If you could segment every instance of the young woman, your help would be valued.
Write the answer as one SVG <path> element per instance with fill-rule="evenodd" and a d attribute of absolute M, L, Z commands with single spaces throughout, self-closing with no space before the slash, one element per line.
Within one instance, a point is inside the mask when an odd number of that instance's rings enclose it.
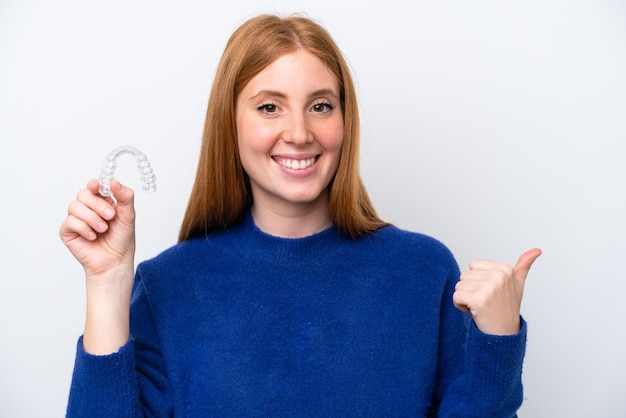
<path fill-rule="evenodd" d="M 532 249 L 521 256 L 516 266 L 477 259 L 462 276 L 448 248 L 430 237 L 398 229 L 379 219 L 362 185 L 358 169 L 359 123 L 354 86 L 342 55 L 325 29 L 307 18 L 260 15 L 248 21 L 235 31 L 226 46 L 211 92 L 198 171 L 177 245 L 134 268 L 134 226 L 133 191 L 116 181 L 110 185 L 116 202 L 99 197 L 97 180 L 78 193 L 60 230 L 62 240 L 86 270 L 87 312 L 84 334 L 79 340 L 67 416 L 299 416 L 372 416 L 511 417 L 522 402 L 521 368 L 525 349 L 526 326 L 519 313 L 525 277 L 541 250 Z"/>

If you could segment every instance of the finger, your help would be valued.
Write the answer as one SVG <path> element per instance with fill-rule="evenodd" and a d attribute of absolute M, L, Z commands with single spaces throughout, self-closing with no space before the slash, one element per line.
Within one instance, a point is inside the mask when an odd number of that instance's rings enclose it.
<path fill-rule="evenodd" d="M 503 263 L 496 263 L 483 264 L 478 268 L 470 269 L 463 272 L 460 276 L 460 282 L 468 282 L 473 281 L 475 282 L 492 280 L 495 277 L 505 277 L 512 274 L 512 267 Z"/>
<path fill-rule="evenodd" d="M 538 257 L 542 254 L 542 250 L 538 248 L 534 248 L 527 251 L 520 256 L 514 268 L 513 268 L 515 276 L 521 279 L 525 280 L 532 265 Z"/>
<path fill-rule="evenodd" d="M 463 290 L 456 290 L 453 295 L 453 303 L 456 308 L 463 312 L 469 312 L 470 310 L 468 303 L 468 292 L 467 292 Z"/>
<path fill-rule="evenodd" d="M 72 215 L 69 215 L 61 226 L 59 234 L 63 242 L 67 244 L 68 243 L 79 236 L 87 240 L 92 241 L 97 238 L 97 234 L 90 226 L 80 219 Z"/>
<path fill-rule="evenodd" d="M 81 200 L 76 200 L 71 202 L 68 209 L 68 215 L 82 222 L 94 231 L 98 233 L 104 233 L 108 228 L 106 220 L 91 208 L 87 206 Z"/>
<path fill-rule="evenodd" d="M 474 259 L 470 261 L 469 266 L 470 270 L 502 270 L 506 271 L 511 266 L 504 262 L 497 261 L 493 260 L 483 259 Z"/>
<path fill-rule="evenodd" d="M 455 287 L 455 291 L 468 291 L 466 292 L 474 291 L 481 288 L 485 285 L 485 281 L 481 278 L 477 278 L 475 279 L 461 280 L 456 283 Z"/>
<path fill-rule="evenodd" d="M 99 180 L 95 179 L 91 179 L 87 184 L 87 189 L 93 193 L 94 194 L 99 194 Z"/>
<path fill-rule="evenodd" d="M 115 210 L 110 200 L 104 198 L 97 193 L 93 191 L 93 185 L 91 182 L 87 188 L 78 192 L 76 200 L 92 211 L 96 213 L 105 220 L 111 220 L 115 215 Z"/>

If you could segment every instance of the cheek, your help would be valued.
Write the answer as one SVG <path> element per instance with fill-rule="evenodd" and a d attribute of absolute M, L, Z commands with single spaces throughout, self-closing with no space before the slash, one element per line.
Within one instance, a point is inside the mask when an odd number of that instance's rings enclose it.
<path fill-rule="evenodd" d="M 325 143 L 324 145 L 327 150 L 333 152 L 331 151 L 339 152 L 342 146 L 344 137 L 344 125 L 342 120 L 337 122 L 331 126 L 328 126 L 324 133 Z"/>
<path fill-rule="evenodd" d="M 269 155 L 272 149 L 274 142 L 273 137 L 260 129 L 258 130 L 251 130 L 246 133 L 242 133 L 238 138 L 238 143 L 240 154 L 244 154 L 244 153 L 258 157 L 262 155 Z"/>
<path fill-rule="evenodd" d="M 271 142 L 271 132 L 261 124 L 255 124 L 250 121 L 251 120 L 241 116 L 236 119 L 237 136 L 237 140 L 240 154 L 246 154 L 267 153 L 268 144 Z"/>

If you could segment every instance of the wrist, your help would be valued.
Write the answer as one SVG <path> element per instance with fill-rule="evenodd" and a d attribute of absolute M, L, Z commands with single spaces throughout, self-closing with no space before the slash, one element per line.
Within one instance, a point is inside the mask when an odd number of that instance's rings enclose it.
<path fill-rule="evenodd" d="M 83 345 L 86 352 L 96 355 L 110 354 L 118 351 L 128 340 L 130 333 L 130 303 L 133 279 L 134 274 L 132 268 L 120 268 L 120 270 L 97 277 L 87 277 L 86 311 L 85 326 L 83 341 Z"/>
<path fill-rule="evenodd" d="M 511 320 L 505 322 L 501 321 L 493 321 L 489 322 L 487 321 L 481 321 L 480 319 L 474 318 L 474 322 L 477 328 L 483 333 L 487 335 L 498 336 L 505 336 L 514 335 L 520 332 L 522 324 L 521 323 L 521 319 L 519 315 L 517 315 L 515 320 L 511 319 Z"/>

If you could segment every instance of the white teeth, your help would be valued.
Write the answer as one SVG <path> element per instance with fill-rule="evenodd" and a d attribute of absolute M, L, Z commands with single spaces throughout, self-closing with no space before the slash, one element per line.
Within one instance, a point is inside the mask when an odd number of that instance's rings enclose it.
<path fill-rule="evenodd" d="M 310 166 L 315 162 L 315 158 L 311 158 L 307 159 L 300 160 L 282 159 L 277 160 L 279 164 L 287 168 L 298 170 L 304 169 Z"/>

